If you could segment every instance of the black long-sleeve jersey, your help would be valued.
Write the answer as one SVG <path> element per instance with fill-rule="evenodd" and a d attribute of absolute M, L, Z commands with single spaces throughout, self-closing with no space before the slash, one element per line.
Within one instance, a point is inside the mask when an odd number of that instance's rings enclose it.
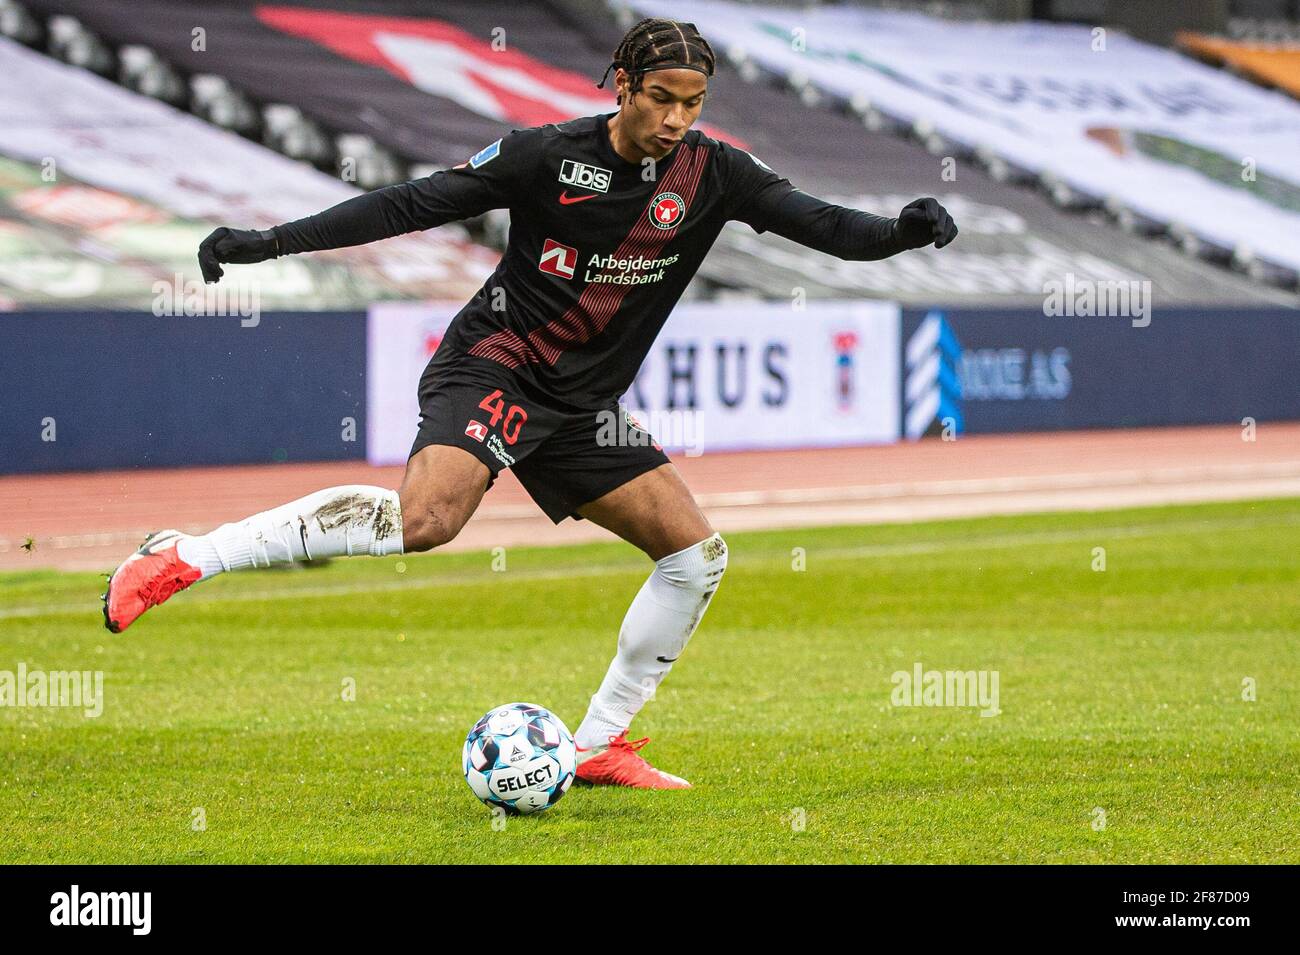
<path fill-rule="evenodd" d="M 282 254 L 356 245 L 472 217 L 494 208 L 509 208 L 511 221 L 506 252 L 485 285 L 456 316 L 432 360 L 436 367 L 478 360 L 503 365 L 557 403 L 581 410 L 603 408 L 626 391 L 671 311 L 728 219 L 738 220 L 843 259 L 876 260 L 904 250 L 894 231 L 895 220 L 831 204 L 804 193 L 745 151 L 691 129 L 669 154 L 657 161 L 627 162 L 612 149 L 607 114 L 513 131 L 453 169 L 356 197 L 317 215 L 274 228 Z"/>

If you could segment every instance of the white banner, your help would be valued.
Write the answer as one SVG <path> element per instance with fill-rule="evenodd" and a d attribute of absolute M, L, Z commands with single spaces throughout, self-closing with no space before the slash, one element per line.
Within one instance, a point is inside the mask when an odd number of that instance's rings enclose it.
<path fill-rule="evenodd" d="M 891 443 L 899 437 L 899 308 L 896 303 L 841 301 L 811 303 L 797 311 L 789 303 L 687 303 L 675 309 L 622 402 L 669 451 L 689 455 L 718 451 Z M 377 303 L 368 317 L 367 390 L 367 457 L 372 464 L 404 464 L 418 425 L 417 381 L 460 304 Z"/>
<path fill-rule="evenodd" d="M 367 319 L 367 389 L 366 410 L 367 460 L 374 465 L 404 464 L 414 440 L 420 417 L 417 389 L 420 377 L 452 320 L 464 303 L 460 302 L 409 303 L 405 302 L 381 302 L 371 306 Z"/>
<path fill-rule="evenodd" d="M 1248 248 L 1266 260 L 1300 269 L 1300 103 L 1168 50 L 1138 42 L 1118 32 L 1052 24 L 953 22 L 918 14 L 840 7 L 801 10 L 704 0 L 632 0 L 638 13 L 689 19 L 718 47 L 739 47 L 761 66 L 788 76 L 798 74 L 825 91 L 861 102 L 908 123 L 922 121 L 945 138 L 973 149 L 983 149 L 1038 174 L 1050 174 L 1087 195 L 1114 199 L 1156 221 L 1181 227 L 1223 248 Z M 791 101 L 792 120 L 801 108 Z"/>
<path fill-rule="evenodd" d="M 891 442 L 898 438 L 898 403 L 899 307 L 895 303 L 876 301 L 820 301 L 796 311 L 788 302 L 683 303 L 672 313 L 622 403 L 649 416 L 644 425 L 671 449 L 703 451 L 831 446 Z"/>

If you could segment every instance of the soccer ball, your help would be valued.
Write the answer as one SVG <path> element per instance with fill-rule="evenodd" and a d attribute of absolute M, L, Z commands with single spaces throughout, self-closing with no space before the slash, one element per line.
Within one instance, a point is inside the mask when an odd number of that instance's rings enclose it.
<path fill-rule="evenodd" d="M 545 810 L 559 801 L 573 781 L 576 767 L 576 747 L 572 736 L 559 718 L 543 707 L 527 703 L 513 703 L 494 708 L 478 720 L 467 736 L 463 749 L 463 771 L 473 794 L 489 807 L 500 807 L 510 814 L 528 814 Z"/>

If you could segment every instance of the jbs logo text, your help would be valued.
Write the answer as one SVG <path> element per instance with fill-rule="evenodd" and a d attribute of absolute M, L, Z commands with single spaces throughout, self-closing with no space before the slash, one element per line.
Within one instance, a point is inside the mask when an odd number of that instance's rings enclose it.
<path fill-rule="evenodd" d="M 564 159 L 562 164 L 559 176 L 559 181 L 565 184 L 592 190 L 603 193 L 607 192 L 613 172 L 604 168 L 592 166 L 569 159 Z"/>

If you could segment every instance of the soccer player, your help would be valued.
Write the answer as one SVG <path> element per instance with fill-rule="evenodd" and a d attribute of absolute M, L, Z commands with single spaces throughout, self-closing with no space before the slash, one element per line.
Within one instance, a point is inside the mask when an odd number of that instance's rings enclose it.
<path fill-rule="evenodd" d="M 111 576 L 103 607 L 107 628 L 117 633 L 182 589 L 226 571 L 358 554 L 380 556 L 430 550 L 455 538 L 501 470 L 509 467 L 550 520 L 590 519 L 644 551 L 655 565 L 623 619 L 615 656 L 576 733 L 579 778 L 591 783 L 662 789 L 687 788 L 686 780 L 654 768 L 638 752 L 647 740 L 628 741 L 629 725 L 683 651 L 715 593 L 727 564 L 727 551 L 661 447 L 649 439 L 609 441 L 611 413 L 630 432 L 642 430 L 618 404 L 675 304 L 728 219 L 739 220 L 844 260 L 874 260 L 925 246 L 944 247 L 958 234 L 952 219 L 934 198 L 917 199 L 893 219 L 834 205 L 800 191 L 754 156 L 694 131 L 715 65 L 714 51 L 691 23 L 648 17 L 625 34 L 600 85 L 615 68 L 617 112 L 513 131 L 452 169 L 353 198 L 318 214 L 261 231 L 218 228 L 200 244 L 199 260 L 206 282 L 219 280 L 223 263 L 253 264 L 284 255 L 354 246 L 509 207 L 512 215 L 507 248 L 494 273 L 455 318 L 418 384 L 421 418 L 400 489 L 355 485 L 329 488 L 194 537 L 169 530 L 156 533 Z"/>

